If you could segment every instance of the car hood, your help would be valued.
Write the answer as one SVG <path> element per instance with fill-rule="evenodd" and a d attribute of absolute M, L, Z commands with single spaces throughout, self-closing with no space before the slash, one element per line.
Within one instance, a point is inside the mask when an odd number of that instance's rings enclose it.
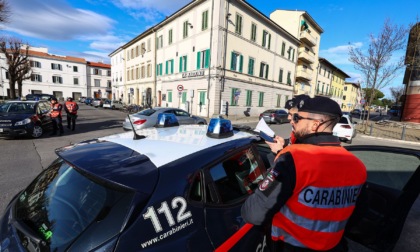
<path fill-rule="evenodd" d="M 24 119 L 32 117 L 34 115 L 31 113 L 0 113 L 0 123 L 9 122 L 13 122 L 20 121 Z"/>

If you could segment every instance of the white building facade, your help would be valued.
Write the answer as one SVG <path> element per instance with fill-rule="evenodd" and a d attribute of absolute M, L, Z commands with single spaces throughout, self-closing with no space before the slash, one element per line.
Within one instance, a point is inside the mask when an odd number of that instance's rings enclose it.
<path fill-rule="evenodd" d="M 86 96 L 87 92 L 86 63 L 85 59 L 67 56 L 62 56 L 50 54 L 46 48 L 37 48 L 31 47 L 29 51 L 29 57 L 31 68 L 31 78 L 23 81 L 22 84 L 22 96 L 39 93 L 52 94 L 58 98 L 72 97 L 77 100 L 80 96 Z M 2 95 L 10 98 L 10 93 L 9 76 L 7 71 L 8 67 L 4 61 L 5 57 L 4 54 L 1 54 L 1 75 L 3 86 Z M 18 97 L 17 84 L 16 82 L 14 93 L 15 91 Z"/>
<path fill-rule="evenodd" d="M 94 98 L 105 98 L 112 99 L 111 73 L 111 64 L 106 64 L 99 62 L 86 62 L 87 84 L 87 95 Z"/>
<path fill-rule="evenodd" d="M 160 23 L 141 34 L 122 47 L 125 57 L 125 85 L 124 101 L 128 102 L 128 96 L 133 103 L 157 106 L 182 108 L 193 114 L 210 117 L 216 114 L 226 114 L 226 104 L 229 104 L 228 115 L 242 116 L 246 114 L 255 116 L 269 108 L 283 107 L 286 100 L 292 98 L 297 60 L 297 55 L 287 56 L 281 53 L 283 43 L 296 52 L 300 44 L 299 40 L 246 2 L 242 1 L 208 0 L 206 1 L 193 1 Z M 120 71 L 115 68 L 119 53 L 118 49 L 111 54 L 112 72 L 115 76 Z M 118 86 L 113 75 L 113 86 Z M 139 54 L 136 53 L 139 46 Z"/>

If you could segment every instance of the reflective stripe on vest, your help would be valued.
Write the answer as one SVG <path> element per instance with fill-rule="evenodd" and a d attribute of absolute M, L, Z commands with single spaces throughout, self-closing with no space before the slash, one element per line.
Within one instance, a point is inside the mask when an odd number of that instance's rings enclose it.
<path fill-rule="evenodd" d="M 293 144 L 286 147 L 282 152 L 290 152 L 294 161 L 296 173 L 296 182 L 293 194 L 286 203 L 273 218 L 272 237 L 275 241 L 280 239 L 292 245 L 317 250 L 327 250 L 336 246 L 341 239 L 346 224 L 354 209 L 357 198 L 366 179 L 366 169 L 362 162 L 351 153 L 339 146 L 320 146 L 304 144 Z"/>

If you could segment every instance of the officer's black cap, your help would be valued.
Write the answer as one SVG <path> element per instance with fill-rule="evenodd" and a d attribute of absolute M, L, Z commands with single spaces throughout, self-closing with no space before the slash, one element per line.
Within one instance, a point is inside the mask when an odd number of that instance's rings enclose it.
<path fill-rule="evenodd" d="M 342 116 L 342 112 L 340 107 L 337 102 L 331 99 L 325 97 L 317 96 L 316 97 L 303 100 L 300 101 L 297 105 L 299 111 L 312 113 L 319 114 L 323 114 L 339 118 L 340 117 Z"/>
<path fill-rule="evenodd" d="M 304 100 L 310 98 L 310 96 L 302 94 L 303 95 L 300 95 L 296 96 L 291 99 L 286 101 L 285 107 L 286 109 L 290 109 L 294 107 L 298 107 L 296 106 L 301 102 L 299 101 Z"/>

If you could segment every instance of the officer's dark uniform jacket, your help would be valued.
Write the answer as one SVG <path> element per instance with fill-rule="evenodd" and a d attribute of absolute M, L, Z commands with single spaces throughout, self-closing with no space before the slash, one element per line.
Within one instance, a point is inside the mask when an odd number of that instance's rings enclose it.
<path fill-rule="evenodd" d="M 341 147 L 337 137 L 324 133 L 310 134 L 302 139 L 297 139 L 296 143 L 285 148 L 277 160 L 274 167 L 267 175 L 254 194 L 249 197 L 242 207 L 242 215 L 245 221 L 259 226 L 272 220 L 272 240 L 280 240 L 295 247 L 317 250 L 329 250 L 335 247 L 340 242 L 347 222 L 355 207 L 356 200 L 366 179 L 366 169 L 362 162 L 351 153 Z"/>

